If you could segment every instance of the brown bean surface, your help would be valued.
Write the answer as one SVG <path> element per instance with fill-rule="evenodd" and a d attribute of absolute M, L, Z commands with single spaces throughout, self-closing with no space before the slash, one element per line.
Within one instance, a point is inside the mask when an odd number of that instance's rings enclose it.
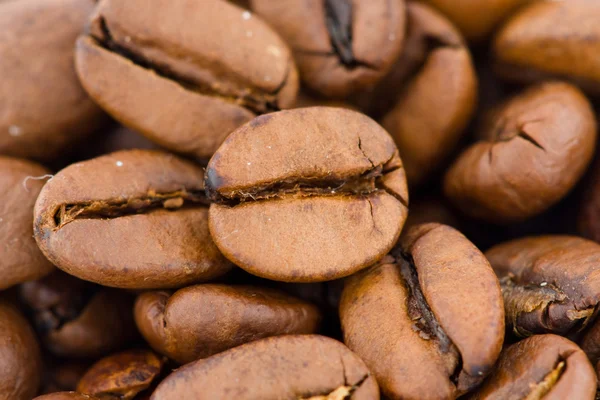
<path fill-rule="evenodd" d="M 323 398 L 357 400 L 379 400 L 379 391 L 375 381 L 362 361 L 342 344 L 332 339 L 315 335 L 288 335 L 264 339 L 243 345 L 208 358 L 191 363 L 175 371 L 163 381 L 152 395 L 151 400 L 166 400 L 170 399 L 185 400 L 219 399 L 258 400 L 318 400 Z"/>
<path fill-rule="evenodd" d="M 171 295 L 167 292 L 147 292 L 138 297 L 135 308 L 135 316 L 138 327 L 146 339 L 156 351 L 173 359 L 182 364 L 210 356 L 245 343 L 266 337 L 287 334 L 305 334 L 316 333 L 320 318 L 320 312 L 315 306 L 276 290 L 247 286 L 233 286 L 214 284 L 204 284 L 184 288 Z"/>
<path fill-rule="evenodd" d="M 559 82 L 547 82 L 529 88 L 502 106 L 484 127 L 481 136 L 486 138 L 468 147 L 455 161 L 446 174 L 444 182 L 444 191 L 454 205 L 468 215 L 493 222 L 502 223 L 518 222 L 539 214 L 563 198 L 575 185 L 591 162 L 597 137 L 595 116 L 589 102 L 578 89 L 568 84 Z"/>
<path fill-rule="evenodd" d="M 0 247 L 2 256 L 0 258 L 0 291 L 28 280 L 37 279 L 51 272 L 54 268 L 38 248 L 32 236 L 32 231 L 33 208 L 38 195 L 47 178 L 51 178 L 50 171 L 40 165 L 26 160 L 0 156 Z"/>
<path fill-rule="evenodd" d="M 76 67 L 83 86 L 94 100 L 121 123 L 143 134 L 168 149 L 207 160 L 231 131 L 258 114 L 292 106 L 298 89 L 297 71 L 288 47 L 264 22 L 242 9 L 222 0 L 158 0 L 149 5 L 145 0 L 100 0 L 91 19 L 89 33 L 78 38 L 76 49 Z M 235 51 L 229 51 L 232 43 L 236 43 Z"/>
<path fill-rule="evenodd" d="M 498 281 L 483 254 L 459 232 L 448 226 L 431 223 L 412 227 L 401 241 L 401 246 L 377 265 L 347 279 L 340 305 L 340 314 L 345 343 L 362 358 L 372 371 L 386 397 L 392 399 L 453 399 L 477 386 L 489 372 L 500 352 L 504 336 L 504 314 Z"/>
<path fill-rule="evenodd" d="M 78 81 L 73 65 L 73 45 L 94 5 L 94 0 L 21 0 L 0 3 L 0 97 L 2 105 L 0 116 L 0 154 L 47 161 L 55 159 L 74 147 L 75 143 L 85 138 L 103 123 L 105 115 L 88 97 Z"/>
<path fill-rule="evenodd" d="M 356 112 L 340 108 L 313 107 L 286 111 L 258 117 L 231 134 L 209 162 L 206 172 L 206 191 L 213 202 L 209 212 L 209 226 L 213 239 L 225 256 L 250 273 L 273 280 L 307 282 L 331 280 L 349 275 L 373 263 L 385 255 L 396 242 L 407 214 L 407 187 L 401 160 L 391 137 L 371 119 Z"/>
<path fill-rule="evenodd" d="M 179 287 L 220 276 L 230 269 L 230 264 L 220 253 L 210 239 L 207 222 L 208 212 L 203 183 L 203 169 L 189 162 L 164 152 L 143 150 L 130 150 L 115 153 L 71 165 L 58 173 L 42 190 L 36 204 L 35 213 L 35 237 L 42 251 L 57 267 L 79 278 L 109 286 L 128 288 L 152 288 Z"/>

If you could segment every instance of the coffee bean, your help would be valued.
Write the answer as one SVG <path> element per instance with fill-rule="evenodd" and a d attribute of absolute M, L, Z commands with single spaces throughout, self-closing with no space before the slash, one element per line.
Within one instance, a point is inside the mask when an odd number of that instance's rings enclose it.
<path fill-rule="evenodd" d="M 85 138 L 102 124 L 105 118 L 101 110 L 88 98 L 78 82 L 73 66 L 73 45 L 94 5 L 94 0 L 21 0 L 0 3 L 0 98 L 2 109 L 0 116 L 0 154 L 47 161 L 55 159 L 71 148 L 75 142 Z"/>
<path fill-rule="evenodd" d="M 243 345 L 205 359 L 193 362 L 175 371 L 160 384 L 152 396 L 152 400 L 165 400 L 169 399 L 186 400 L 216 399 L 261 400 L 274 399 L 307 400 L 335 399 L 372 400 L 379 399 L 379 391 L 375 381 L 362 361 L 342 344 L 332 339 L 315 335 L 288 335 L 264 339 Z"/>
<path fill-rule="evenodd" d="M 597 126 L 593 112 L 588 101 L 578 89 L 565 83 L 549 82 L 532 87 L 509 101 L 496 112 L 482 134 L 486 139 L 473 144 L 460 155 L 446 174 L 444 182 L 444 191 L 457 208 L 471 216 L 497 223 L 507 223 L 521 221 L 541 213 L 564 197 L 581 177 L 591 160 L 595 146 Z"/>
<path fill-rule="evenodd" d="M 213 284 L 207 284 L 187 287 L 176 292 L 172 295 L 166 292 L 147 292 L 138 297 L 135 308 L 135 316 L 138 327 L 147 341 L 156 351 L 173 359 L 182 364 L 210 356 L 245 343 L 266 337 L 285 334 L 307 334 L 316 332 L 320 318 L 320 312 L 315 306 L 275 290 L 246 286 L 232 286 Z"/>
<path fill-rule="evenodd" d="M 150 6 L 145 0 L 100 0 L 90 22 L 89 33 L 78 38 L 76 49 L 76 62 L 77 72 L 85 89 L 96 102 L 122 124 L 145 135 L 165 148 L 207 160 L 231 131 L 258 114 L 292 106 L 298 87 L 296 68 L 288 48 L 266 24 L 249 12 L 221 0 L 154 0 Z"/>
<path fill-rule="evenodd" d="M 395 140 L 405 167 L 409 184 L 413 186 L 421 184 L 441 165 L 455 148 L 474 112 L 477 98 L 477 79 L 469 51 L 461 35 L 449 21 L 430 7 L 419 3 L 409 3 L 407 9 L 408 28 L 405 49 L 387 76 L 375 87 L 355 100 L 368 113 L 378 119 Z"/>
<path fill-rule="evenodd" d="M 40 349 L 33 331 L 24 318 L 17 309 L 5 302 L 0 301 L 0 399 L 21 400 L 29 400 L 34 397 L 40 384 L 42 368 L 40 356 Z"/>
<path fill-rule="evenodd" d="M 573 342 L 559 336 L 549 334 L 534 336 L 519 342 L 505 349 L 502 353 L 494 370 L 482 386 L 469 400 L 541 399 L 548 400 L 571 399 L 594 400 L 596 391 L 596 375 L 585 355 Z"/>
<path fill-rule="evenodd" d="M 280 112 L 258 117 L 231 134 L 209 162 L 206 172 L 206 191 L 213 202 L 209 212 L 209 225 L 212 237 L 225 256 L 250 273 L 273 280 L 303 282 L 325 281 L 347 276 L 377 261 L 392 248 L 398 237 L 407 213 L 407 191 L 404 171 L 396 148 L 390 136 L 372 120 L 356 112 L 339 108 L 314 107 Z"/>
<path fill-rule="evenodd" d="M 158 378 L 163 366 L 163 360 L 149 350 L 131 350 L 103 358 L 92 366 L 81 379 L 77 387 L 77 391 L 84 394 L 104 398 L 117 398 L 123 400 L 132 400 L 139 394 L 150 387 Z"/>
<path fill-rule="evenodd" d="M 79 358 L 84 357 L 97 357 L 118 349 L 136 337 L 135 327 L 132 314 L 133 300 L 131 296 L 123 292 L 102 288 L 74 278 L 61 272 L 57 272 L 42 280 L 25 283 L 20 287 L 21 299 L 31 309 L 37 331 L 47 350 L 58 356 Z"/>
<path fill-rule="evenodd" d="M 207 221 L 208 213 L 202 178 L 204 173 L 201 168 L 167 153 L 144 150 L 128 150 L 74 164 L 59 172 L 42 190 L 36 204 L 34 219 L 35 237 L 42 251 L 54 264 L 69 274 L 107 286 L 127 288 L 153 288 L 178 287 L 219 276 L 229 270 L 230 265 L 210 240 Z M 182 199 L 181 207 L 172 209 L 171 199 Z"/>
<path fill-rule="evenodd" d="M 597 22 L 600 11 L 600 3 L 592 0 L 571 0 L 567 1 L 546 1 L 534 2 L 513 16 L 497 35 L 493 44 L 493 52 L 497 65 L 497 71 L 507 79 L 523 82 L 538 81 L 551 78 L 569 79 L 591 93 L 600 94 L 600 59 L 596 56 L 600 51 L 600 26 Z"/>
<path fill-rule="evenodd" d="M 476 0 L 463 0 L 459 2 L 451 0 L 424 0 L 424 2 L 429 4 L 436 8 L 445 15 L 458 27 L 468 40 L 476 44 L 482 43 L 505 18 L 509 16 L 522 5 L 532 1 L 533 0 L 488 0 L 484 1 Z"/>
<path fill-rule="evenodd" d="M 378 264 L 347 279 L 340 306 L 340 314 L 345 343 L 363 359 L 376 378 L 384 395 L 391 399 L 453 399 L 475 388 L 490 371 L 500 352 L 504 336 L 504 316 L 501 293 L 498 281 L 484 255 L 459 232 L 448 226 L 432 223 L 411 227 L 401 241 L 400 246 Z"/>
<path fill-rule="evenodd" d="M 582 330 L 596 315 L 596 309 L 600 300 L 600 282 L 597 271 L 600 267 L 600 245 L 588 240 L 573 236 L 555 235 L 553 236 L 527 237 L 499 244 L 491 248 L 485 253 L 501 282 L 506 312 L 506 324 L 508 329 L 518 336 L 527 336 L 544 333 L 571 334 Z"/>
<path fill-rule="evenodd" d="M 389 1 L 383 0 L 372 0 L 367 2 L 352 0 L 313 0 L 307 1 L 285 0 L 278 1 L 264 0 L 251 0 L 252 9 L 274 27 L 291 46 L 303 81 L 309 88 L 326 97 L 343 98 L 352 93 L 374 84 L 385 75 L 401 52 L 404 39 L 405 23 L 405 9 L 404 0 Z"/>
<path fill-rule="evenodd" d="M 35 163 L 20 159 L 0 156 L 0 247 L 2 256 L 0 258 L 0 291 L 28 280 L 37 279 L 51 272 L 55 267 L 45 258 L 38 248 L 32 236 L 32 217 L 34 205 L 37 197 L 46 180 L 51 178 L 50 171 Z"/>

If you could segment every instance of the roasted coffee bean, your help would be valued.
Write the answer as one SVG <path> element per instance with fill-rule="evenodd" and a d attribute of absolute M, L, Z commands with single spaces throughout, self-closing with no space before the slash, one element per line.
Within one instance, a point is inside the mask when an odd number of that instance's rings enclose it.
<path fill-rule="evenodd" d="M 285 0 L 276 1 L 266 0 L 251 0 L 252 9 L 274 27 L 291 46 L 302 78 L 307 87 L 327 97 L 343 98 L 352 93 L 374 84 L 386 74 L 401 52 L 405 30 L 405 9 L 404 0 L 372 0 L 367 2 L 359 0 L 311 0 L 307 1 Z"/>
<path fill-rule="evenodd" d="M 496 245 L 485 253 L 501 282 L 506 312 L 506 325 L 515 335 L 522 336 L 544 333 L 570 334 L 581 330 L 595 317 L 600 298 L 600 245 L 594 242 L 574 236 L 555 235 L 523 238 Z"/>
<path fill-rule="evenodd" d="M 412 226 L 428 223 L 437 223 L 450 226 L 456 229 L 460 224 L 459 219 L 442 198 L 434 197 L 427 197 L 411 201 L 411 205 L 409 214 L 407 218 L 402 232 L 405 236 Z"/>
<path fill-rule="evenodd" d="M 30 400 L 37 394 L 41 379 L 42 368 L 39 345 L 33 331 L 23 316 L 12 306 L 0 300 L 0 399 L 13 400 Z"/>
<path fill-rule="evenodd" d="M 371 119 L 356 112 L 340 108 L 314 107 L 279 112 L 258 117 L 231 134 L 209 162 L 206 172 L 206 191 L 213 202 L 209 212 L 209 227 L 216 244 L 226 257 L 250 273 L 273 280 L 303 282 L 331 280 L 349 275 L 372 264 L 385 255 L 395 244 L 407 214 L 408 195 L 404 171 L 392 138 Z"/>
<path fill-rule="evenodd" d="M 461 31 L 468 40 L 475 43 L 481 43 L 490 35 L 500 22 L 513 13 L 518 7 L 535 0 L 463 0 L 459 1 L 451 0 L 420 0 L 436 8 L 450 19 Z"/>
<path fill-rule="evenodd" d="M 481 136 L 488 138 L 475 143 L 465 150 L 454 163 L 445 176 L 444 191 L 454 205 L 470 216 L 498 223 L 509 223 L 523 220 L 541 213 L 564 197 L 581 177 L 591 161 L 596 141 L 597 129 L 594 113 L 588 101 L 578 89 L 565 83 L 551 82 L 534 86 L 509 101 L 494 114 L 494 118 L 485 127 Z"/>
<path fill-rule="evenodd" d="M 78 393 L 70 391 L 71 392 L 59 392 L 43 395 L 35 398 L 34 400 L 101 400 L 94 396 L 85 395 Z"/>
<path fill-rule="evenodd" d="M 111 399 L 116 398 L 123 400 L 137 399 L 143 396 L 143 392 L 156 383 L 163 367 L 164 361 L 152 352 L 147 350 L 131 350 L 103 358 L 92 366 L 81 379 L 77 388 L 78 392 L 98 397 L 102 399 Z"/>
<path fill-rule="evenodd" d="M 94 0 L 20 0 L 0 3 L 0 100 L 2 107 L 0 117 L 0 154 L 48 161 L 56 158 L 99 127 L 105 119 L 104 113 L 88 98 L 78 81 L 73 66 L 73 45 L 94 5 Z"/>
<path fill-rule="evenodd" d="M 69 274 L 107 286 L 127 288 L 159 288 L 178 287 L 216 277 L 230 269 L 230 265 L 211 241 L 207 225 L 208 212 L 203 183 L 203 170 L 189 162 L 159 151 L 129 150 L 74 164 L 59 172 L 42 190 L 36 204 L 34 226 L 36 239 L 42 251 L 54 264 Z"/>
<path fill-rule="evenodd" d="M 332 339 L 315 335 L 286 335 L 261 340 L 246 344 L 202 360 L 195 361 L 177 370 L 163 380 L 152 396 L 152 400 L 175 399 L 179 400 L 224 399 L 253 400 L 322 400 L 326 399 L 371 400 L 380 399 L 377 384 L 362 361 L 342 344 Z"/>
<path fill-rule="evenodd" d="M 523 82 L 539 81 L 550 78 L 568 79 L 591 93 L 600 94 L 600 58 L 596 57 L 600 50 L 600 25 L 597 20 L 600 16 L 600 2 L 593 0 L 570 0 L 568 1 L 538 1 L 524 8 L 512 17 L 496 36 L 493 46 L 493 52 L 499 74 L 508 79 Z"/>
<path fill-rule="evenodd" d="M 89 34 L 79 37 L 76 48 L 76 67 L 83 86 L 94 100 L 117 120 L 171 150 L 207 160 L 231 131 L 258 114 L 292 106 L 298 89 L 297 71 L 289 50 L 277 35 L 263 22 L 250 13 L 223 0 L 157 0 L 150 4 L 145 0 L 100 0 L 91 20 Z"/>
<path fill-rule="evenodd" d="M 600 158 L 597 158 L 590 168 L 592 172 L 591 176 L 587 180 L 585 184 L 585 191 L 579 207 L 578 224 L 578 232 L 585 237 L 600 243 Z"/>
<path fill-rule="evenodd" d="M 210 356 L 245 343 L 266 337 L 287 334 L 307 334 L 316 332 L 320 318 L 320 312 L 315 306 L 275 290 L 248 286 L 231 286 L 216 284 L 205 284 L 184 288 L 171 295 L 165 291 L 144 293 L 137 298 L 135 309 L 135 318 L 139 329 L 149 344 L 158 352 L 182 364 Z"/>
<path fill-rule="evenodd" d="M 503 350 L 496 366 L 483 385 L 469 400 L 562 400 L 567 399 L 594 400 L 596 391 L 596 376 L 594 370 L 581 349 L 574 343 L 559 336 L 549 334 L 534 336 L 519 342 Z"/>
<path fill-rule="evenodd" d="M 28 280 L 37 279 L 51 272 L 54 268 L 39 250 L 32 236 L 32 222 L 33 210 L 36 199 L 46 179 L 52 177 L 47 169 L 35 163 L 20 159 L 0 156 L 0 255 L 0 291 Z"/>
<path fill-rule="evenodd" d="M 448 226 L 432 223 L 412 227 L 402 239 L 400 246 L 378 264 L 347 279 L 340 306 L 340 317 L 346 345 L 363 359 L 376 378 L 384 395 L 391 399 L 453 399 L 476 387 L 490 371 L 501 350 L 504 334 L 504 314 L 498 281 L 484 255 L 459 232 Z"/>
<path fill-rule="evenodd" d="M 408 181 L 411 186 L 423 183 L 434 170 L 441 165 L 455 148 L 475 109 L 477 94 L 477 79 L 469 51 L 459 32 L 447 19 L 430 7 L 419 3 L 410 2 L 407 7 L 408 29 L 405 50 L 386 77 L 375 87 L 355 100 L 361 107 L 376 118 L 395 140 L 405 167 Z"/>
<path fill-rule="evenodd" d="M 128 294 L 120 291 L 101 288 L 70 276 L 61 272 L 57 272 L 44 279 L 23 284 L 20 288 L 21 297 L 24 303 L 31 309 L 35 327 L 46 348 L 55 355 L 66 357 L 98 357 L 118 349 L 136 337 L 136 332 L 133 317 L 133 298 Z"/>

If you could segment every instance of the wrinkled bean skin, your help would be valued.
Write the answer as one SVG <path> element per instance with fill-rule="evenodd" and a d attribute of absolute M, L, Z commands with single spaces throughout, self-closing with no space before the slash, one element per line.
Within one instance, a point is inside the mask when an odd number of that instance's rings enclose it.
<path fill-rule="evenodd" d="M 460 30 L 465 37 L 471 42 L 476 43 L 480 43 L 485 40 L 502 21 L 522 5 L 526 4 L 533 0 L 462 0 L 458 2 L 453 0 L 420 0 L 436 8 L 450 19 Z"/>
<path fill-rule="evenodd" d="M 418 3 L 409 3 L 407 8 L 408 28 L 405 50 L 390 72 L 370 95 L 371 112 L 382 115 L 380 119 L 382 125 L 394 139 L 397 145 L 405 167 L 408 181 L 411 186 L 422 184 L 446 159 L 455 148 L 475 110 L 477 99 L 477 79 L 469 50 L 457 29 L 444 17 L 428 6 Z"/>
<path fill-rule="evenodd" d="M 578 89 L 568 84 L 559 82 L 548 82 L 531 87 L 507 102 L 484 127 L 481 136 L 486 138 L 468 147 L 455 161 L 446 174 L 444 180 L 444 192 L 457 208 L 470 216 L 496 223 L 518 222 L 539 214 L 563 198 L 575 185 L 591 162 L 596 141 L 597 127 L 594 114 L 589 102 Z"/>
<path fill-rule="evenodd" d="M 136 332 L 132 314 L 133 298 L 128 294 L 120 291 L 97 287 L 58 271 L 44 279 L 23 284 L 20 288 L 21 299 L 31 309 L 37 331 L 47 350 L 58 356 L 80 358 L 95 358 L 118 349 L 136 337 Z"/>
<path fill-rule="evenodd" d="M 557 400 L 570 399 L 591 400 L 595 398 L 596 390 L 596 377 L 595 372 L 585 355 L 573 342 L 559 336 L 549 334 L 533 336 L 510 346 L 503 351 L 494 370 L 476 393 L 467 399 L 472 400 L 518 400 L 522 399 L 541 400 Z"/>
<path fill-rule="evenodd" d="M 362 358 L 372 371 L 386 397 L 392 399 L 453 399 L 476 387 L 489 372 L 500 352 L 504 336 L 504 315 L 499 284 L 489 264 L 481 252 L 455 229 L 444 225 L 431 223 L 411 227 L 401 241 L 401 251 L 387 257 L 376 266 L 347 278 L 340 305 L 340 314 L 345 343 Z"/>
<path fill-rule="evenodd" d="M 258 114 L 292 106 L 298 89 L 297 71 L 289 49 L 277 35 L 262 21 L 254 16 L 246 20 L 244 10 L 222 0 L 155 0 L 150 7 L 145 0 L 100 0 L 90 22 L 89 34 L 79 37 L 76 47 L 76 69 L 83 86 L 92 98 L 113 117 L 124 125 L 143 134 L 165 148 L 204 160 L 210 157 L 229 133 Z M 231 43 L 236 43 L 235 51 L 228 51 Z"/>
<path fill-rule="evenodd" d="M 131 350 L 103 358 L 93 365 L 81 379 L 77 387 L 78 392 L 101 398 L 118 398 L 122 400 L 131 400 L 148 388 L 157 380 L 163 367 L 163 360 L 152 352 L 147 350 Z"/>
<path fill-rule="evenodd" d="M 165 152 L 142 150 L 130 150 L 114 153 L 72 165 L 56 174 L 52 180 L 46 184 L 37 200 L 34 215 L 35 237 L 43 253 L 60 269 L 79 278 L 108 286 L 127 288 L 171 288 L 217 277 L 228 271 L 231 266 L 210 240 L 207 223 L 208 214 L 202 178 L 203 170 L 195 165 Z"/>
<path fill-rule="evenodd" d="M 40 384 L 42 369 L 40 354 L 40 349 L 33 331 L 25 319 L 16 308 L 0 300 L 0 399 L 21 400 L 30 400 L 35 396 Z"/>
<path fill-rule="evenodd" d="M 401 160 L 391 137 L 371 119 L 356 112 L 339 108 L 313 107 L 279 112 L 259 117 L 232 133 L 211 159 L 206 170 L 206 191 L 212 202 L 209 212 L 209 227 L 214 241 L 226 257 L 248 272 L 272 280 L 294 282 L 313 282 L 337 279 L 351 274 L 375 262 L 389 251 L 397 239 L 407 214 L 407 187 Z"/>
<path fill-rule="evenodd" d="M 403 46 L 406 22 L 404 0 L 387 1 L 383 0 L 373 0 L 366 2 L 359 0 L 310 0 L 306 1 L 286 0 L 275 1 L 265 0 L 251 0 L 252 10 L 274 27 L 279 34 L 289 43 L 293 51 L 303 83 L 312 90 L 328 98 L 343 98 L 376 83 L 387 73 L 400 54 Z"/>
<path fill-rule="evenodd" d="M 495 245 L 485 253 L 501 282 L 505 304 L 507 329 L 519 336 L 529 336 L 533 334 L 550 333 L 565 335 L 581 331 L 596 315 L 596 308 L 600 299 L 600 281 L 597 274 L 600 264 L 600 245 L 591 241 L 574 236 L 555 235 L 551 236 L 527 237 Z"/>
<path fill-rule="evenodd" d="M 0 210 L 0 246 L 1 250 L 0 265 L 0 291 L 28 280 L 38 279 L 51 272 L 55 267 L 47 260 L 38 248 L 32 236 L 32 217 L 35 201 L 45 181 L 44 176 L 49 176 L 50 171 L 38 164 L 26 160 L 0 156 Z"/>
<path fill-rule="evenodd" d="M 494 39 L 493 52 L 499 74 L 510 80 L 529 82 L 553 78 L 567 79 L 595 95 L 600 94 L 600 60 L 596 56 L 600 51 L 600 27 L 596 21 L 600 12 L 600 3 L 596 1 L 582 0 L 571 0 L 567 1 L 538 1 L 522 9 L 507 22 Z"/>
<path fill-rule="evenodd" d="M 315 335 L 288 335 L 269 338 L 249 343 L 205 359 L 196 361 L 180 368 L 163 380 L 151 397 L 151 400 L 196 400 L 209 399 L 213 400 L 234 398 L 240 400 L 317 400 L 337 390 L 350 396 L 336 398 L 347 398 L 353 400 L 375 400 L 380 398 L 377 384 L 362 361 L 342 344 L 332 339 Z"/>
<path fill-rule="evenodd" d="M 73 45 L 94 5 L 94 0 L 21 0 L 0 3 L 0 84 L 0 100 L 2 107 L 0 118 L 0 154 L 46 161 L 53 160 L 72 148 L 75 142 L 82 140 L 104 123 L 105 115 L 87 96 L 77 79 L 73 65 Z"/>
<path fill-rule="evenodd" d="M 190 286 L 170 295 L 166 292 L 147 292 L 138 297 L 135 308 L 135 316 L 138 327 L 146 339 L 156 351 L 182 364 L 210 356 L 245 343 L 266 337 L 287 334 L 308 334 L 316 332 L 320 318 L 320 311 L 310 304 L 275 290 L 246 286 L 232 286 L 213 284 Z"/>

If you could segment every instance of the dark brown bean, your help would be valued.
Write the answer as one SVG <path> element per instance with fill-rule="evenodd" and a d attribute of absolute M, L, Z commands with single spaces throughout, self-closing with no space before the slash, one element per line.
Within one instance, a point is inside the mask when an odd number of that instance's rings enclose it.
<path fill-rule="evenodd" d="M 166 292 L 147 292 L 138 297 L 135 308 L 135 316 L 138 327 L 148 342 L 156 351 L 173 359 L 182 364 L 210 356 L 245 343 L 266 337 L 287 334 L 303 334 L 316 333 L 320 318 L 320 312 L 315 306 L 275 290 L 248 286 L 231 286 L 215 284 L 205 284 L 184 288 L 171 295 Z"/>
<path fill-rule="evenodd" d="M 13 400 L 31 400 L 37 392 L 40 384 L 42 369 L 39 346 L 34 333 L 23 316 L 12 306 L 0 300 L 0 399 Z"/>
<path fill-rule="evenodd" d="M 559 82 L 548 82 L 530 88 L 509 101 L 496 112 L 484 129 L 482 136 L 487 138 L 472 145 L 461 154 L 446 174 L 444 182 L 444 191 L 454 205 L 470 216 L 498 223 L 509 223 L 523 220 L 541 213 L 564 197 L 576 184 L 591 161 L 597 136 L 595 116 L 589 102 L 578 89 L 568 84 Z"/>
<path fill-rule="evenodd" d="M 405 9 L 404 0 L 387 1 L 383 0 L 372 0 L 367 3 L 359 0 L 310 0 L 306 1 L 286 0 L 273 1 L 269 0 L 251 0 L 252 9 L 274 27 L 291 46 L 302 78 L 307 87 L 327 97 L 343 98 L 354 92 L 364 89 L 380 80 L 388 71 L 401 52 L 404 39 L 405 23 Z"/>
<path fill-rule="evenodd" d="M 571 334 L 580 331 L 595 317 L 598 304 L 600 300 L 600 245 L 588 240 L 573 236 L 556 235 L 551 236 L 527 237 L 499 244 L 491 248 L 485 253 L 501 282 L 505 304 L 507 328 L 520 337 L 543 333 Z"/>
<path fill-rule="evenodd" d="M 109 286 L 127 288 L 147 288 L 178 287 L 216 277 L 226 272 L 231 266 L 211 241 L 207 225 L 208 212 L 203 183 L 203 170 L 189 162 L 163 152 L 143 150 L 130 150 L 115 153 L 72 165 L 61 171 L 44 187 L 37 201 L 35 211 L 35 237 L 42 251 L 57 267 L 79 278 Z"/>
<path fill-rule="evenodd" d="M 252 274 L 278 281 L 310 282 L 330 280 L 349 275 L 375 262 L 386 254 L 396 242 L 407 214 L 407 187 L 401 160 L 391 137 L 371 119 L 356 112 L 339 108 L 314 107 L 279 112 L 259 117 L 232 133 L 209 162 L 206 172 L 206 186 L 209 197 L 216 203 L 210 204 L 209 225 L 212 237 L 222 253 L 236 264 Z"/>
<path fill-rule="evenodd" d="M 314 335 L 289 335 L 264 339 L 243 345 L 208 358 L 191 363 L 175 371 L 163 381 L 152 395 L 151 400 L 200 400 L 204 399 L 273 400 L 321 400 L 326 399 L 379 400 L 379 391 L 375 381 L 362 361 L 342 344 L 332 339 Z"/>
<path fill-rule="evenodd" d="M 469 398 L 469 400 L 562 400 L 567 399 L 590 400 L 595 399 L 596 387 L 596 377 L 595 372 L 585 355 L 573 342 L 559 336 L 547 334 L 534 336 L 516 343 L 503 351 L 494 370 L 478 392 Z"/>
<path fill-rule="evenodd" d="M 490 371 L 500 352 L 504 336 L 504 315 L 499 284 L 489 264 L 482 253 L 460 233 L 451 227 L 433 223 L 413 226 L 401 241 L 401 246 L 374 267 L 347 278 L 340 305 L 340 314 L 345 343 L 363 359 L 376 378 L 384 395 L 391 399 L 453 399 L 476 387 Z"/>
<path fill-rule="evenodd" d="M 47 350 L 58 356 L 81 358 L 89 358 L 98 357 L 120 348 L 136 337 L 135 325 L 133 319 L 133 299 L 131 295 L 120 291 L 103 288 L 79 280 L 61 272 L 57 272 L 39 281 L 29 282 L 22 285 L 20 291 L 22 300 L 32 311 L 36 329 Z"/>

